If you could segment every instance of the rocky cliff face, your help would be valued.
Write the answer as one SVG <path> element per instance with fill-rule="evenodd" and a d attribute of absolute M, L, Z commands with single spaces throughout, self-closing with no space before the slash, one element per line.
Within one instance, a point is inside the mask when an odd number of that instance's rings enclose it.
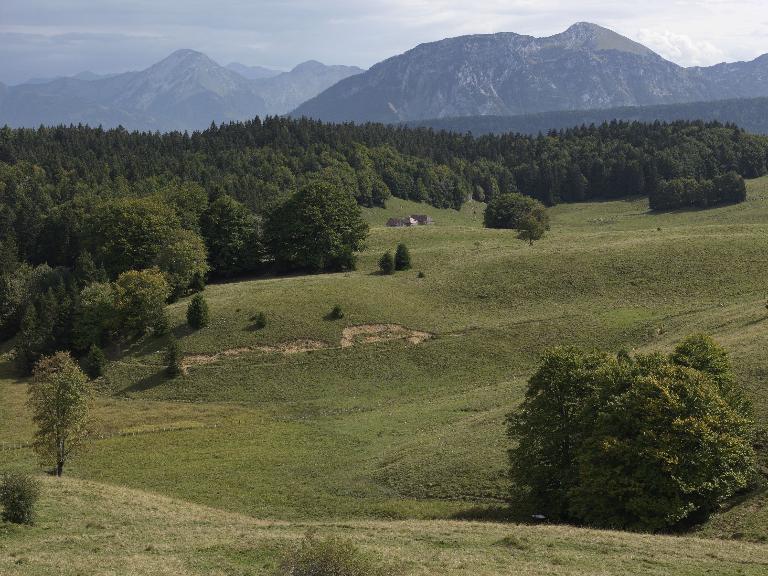
<path fill-rule="evenodd" d="M 342 81 L 301 106 L 292 113 L 333 121 L 380 121 L 389 122 L 476 115 L 516 115 L 558 110 L 574 110 L 676 103 L 725 98 L 768 95 L 768 83 L 764 76 L 765 66 L 753 63 L 731 64 L 710 68 L 686 69 L 664 59 L 649 49 L 607 29 L 589 23 L 578 23 L 559 35 L 542 38 L 505 33 L 459 37 L 422 45 L 372 67 L 368 72 Z M 732 81 L 741 75 L 751 76 L 747 84 Z"/>

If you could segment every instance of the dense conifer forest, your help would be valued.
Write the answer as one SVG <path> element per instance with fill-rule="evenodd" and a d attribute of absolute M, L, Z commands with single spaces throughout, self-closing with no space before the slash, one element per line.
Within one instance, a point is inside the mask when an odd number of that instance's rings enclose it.
<path fill-rule="evenodd" d="M 653 209 L 699 208 L 745 200 L 744 179 L 766 174 L 768 140 L 727 125 L 690 122 L 667 124 L 614 123 L 573 129 L 534 137 L 511 134 L 479 137 L 380 125 L 330 125 L 304 119 L 258 118 L 250 122 L 214 126 L 200 133 L 140 133 L 80 126 L 0 130 L 0 332 L 6 337 L 18 334 L 19 364 L 28 371 L 40 355 L 64 348 L 83 355 L 115 337 L 165 332 L 162 304 L 201 289 L 208 277 L 231 277 L 272 268 L 319 271 L 352 269 L 368 230 L 357 206 L 383 206 L 389 195 L 446 208 L 458 208 L 469 199 L 491 203 L 505 194 L 520 193 L 547 204 L 648 195 Z"/>

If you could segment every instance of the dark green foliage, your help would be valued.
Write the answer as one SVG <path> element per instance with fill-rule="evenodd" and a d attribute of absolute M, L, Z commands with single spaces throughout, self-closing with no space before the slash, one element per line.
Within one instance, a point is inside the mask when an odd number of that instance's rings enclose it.
<path fill-rule="evenodd" d="M 182 374 L 182 367 L 181 363 L 182 357 L 178 341 L 175 337 L 171 336 L 167 340 L 164 356 L 164 360 L 166 367 L 166 374 L 172 378 L 176 378 Z"/>
<path fill-rule="evenodd" d="M 718 205 L 743 202 L 746 198 L 746 184 L 743 178 L 736 172 L 730 172 L 709 180 L 697 180 L 693 178 L 678 178 L 660 183 L 654 191 L 649 196 L 649 202 L 651 210 L 668 210 L 684 208 L 705 208 Z"/>
<path fill-rule="evenodd" d="M 111 278 L 115 278 L 121 273 L 132 269 L 137 270 L 152 266 L 163 248 L 168 244 L 174 231 L 180 228 L 180 223 L 174 210 L 166 204 L 155 198 L 115 198 L 103 202 L 96 206 L 93 213 L 86 221 L 84 241 L 96 258 L 104 267 Z"/>
<path fill-rule="evenodd" d="M 77 258 L 74 267 L 74 273 L 80 286 L 85 286 L 95 282 L 103 282 L 107 280 L 106 272 L 103 268 L 99 268 L 95 263 L 89 251 L 83 251 Z"/>
<path fill-rule="evenodd" d="M 371 556 L 366 554 L 349 541 L 336 538 L 321 539 L 309 533 L 301 542 L 284 555 L 277 574 L 288 576 L 384 576 L 392 573 Z"/>
<path fill-rule="evenodd" d="M 657 531 L 687 526 L 703 520 L 729 498 L 749 485 L 754 467 L 750 422 L 744 414 L 745 405 L 731 403 L 719 383 L 728 382 L 727 394 L 733 395 L 732 376 L 725 352 L 705 336 L 694 336 L 683 341 L 669 358 L 658 354 L 634 356 L 591 353 L 571 348 L 556 349 L 545 356 L 542 364 L 530 381 L 523 405 L 509 417 L 509 435 L 518 443 L 510 452 L 512 478 L 516 486 L 524 491 L 534 507 L 552 519 L 579 522 L 599 527 Z"/>
<path fill-rule="evenodd" d="M 33 524 L 35 516 L 35 507 L 41 492 L 41 486 L 39 481 L 28 474 L 17 472 L 5 472 L 0 478 L 0 508 L 2 508 L 2 519 L 7 522 L 19 524 Z"/>
<path fill-rule="evenodd" d="M 260 312 L 251 317 L 251 321 L 253 322 L 253 328 L 257 330 L 263 330 L 267 325 L 267 320 L 266 316 L 264 312 Z"/>
<path fill-rule="evenodd" d="M 484 214 L 484 223 L 487 228 L 520 229 L 530 219 L 538 221 L 545 230 L 549 228 L 549 217 L 543 204 L 533 198 L 516 193 L 501 194 L 489 202 Z"/>
<path fill-rule="evenodd" d="M 411 259 L 409 251 L 406 245 L 402 243 L 399 243 L 396 249 L 394 261 L 395 270 L 400 271 L 409 270 L 411 267 Z"/>
<path fill-rule="evenodd" d="M 333 307 L 327 317 L 332 320 L 337 320 L 342 319 L 345 315 L 342 308 L 339 304 L 333 305 Z"/>
<path fill-rule="evenodd" d="M 209 308 L 206 300 L 202 294 L 198 293 L 191 300 L 187 309 L 187 324 L 194 329 L 200 329 L 208 325 L 209 321 Z"/>
<path fill-rule="evenodd" d="M 417 275 L 417 278 L 422 279 L 426 277 L 425 273 L 423 271 L 419 271 Z"/>
<path fill-rule="evenodd" d="M 222 277 L 229 277 L 255 271 L 264 255 L 259 219 L 245 206 L 230 196 L 221 196 L 213 202 L 202 215 L 202 234 L 208 249 L 210 266 L 213 274 Z"/>
<path fill-rule="evenodd" d="M 378 263 L 379 269 L 381 274 L 386 275 L 392 275 L 395 271 L 395 260 L 391 252 L 387 250 L 380 258 Z"/>
<path fill-rule="evenodd" d="M 105 355 L 101 348 L 94 344 L 92 344 L 87 354 L 82 358 L 80 363 L 83 370 L 90 379 L 96 379 L 102 376 L 107 360 Z"/>
<path fill-rule="evenodd" d="M 363 219 L 358 205 L 349 191 L 334 183 L 318 180 L 305 185 L 296 194 L 270 213 L 266 225 L 266 234 L 271 251 L 278 264 L 290 269 L 306 269 L 316 271 L 337 271 L 355 269 L 354 253 L 362 248 L 368 232 L 368 226 Z"/>
<path fill-rule="evenodd" d="M 193 275 L 192 280 L 189 287 L 192 292 L 202 292 L 205 288 L 206 285 L 205 280 L 205 275 L 198 271 Z"/>

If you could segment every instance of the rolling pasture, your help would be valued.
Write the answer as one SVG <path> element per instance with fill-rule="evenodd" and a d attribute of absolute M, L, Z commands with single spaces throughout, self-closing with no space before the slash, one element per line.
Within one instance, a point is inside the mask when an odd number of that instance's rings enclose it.
<path fill-rule="evenodd" d="M 749 182 L 748 202 L 704 211 L 651 214 L 644 199 L 564 205 L 551 208 L 552 230 L 531 248 L 511 231 L 483 229 L 481 204 L 469 203 L 459 213 L 391 199 L 387 208 L 365 210 L 373 231 L 355 273 L 264 278 L 208 286 L 205 292 L 211 311 L 211 325 L 194 333 L 185 324 L 186 299 L 169 307 L 185 358 L 185 376 L 170 381 L 163 373 L 161 342 L 151 339 L 110 351 L 112 360 L 94 395 L 96 437 L 58 482 L 47 479 L 40 521 L 33 529 L 8 529 L 0 535 L 0 574 L 130 573 L 135 574 L 268 574 L 282 546 L 308 529 L 351 537 L 409 574 L 626 574 L 764 574 L 768 569 L 768 507 L 766 494 L 751 494 L 686 537 L 638 535 L 520 524 L 533 511 L 507 506 L 505 415 L 520 399 L 541 351 L 567 343 L 610 350 L 667 350 L 690 332 L 708 332 L 730 351 L 737 372 L 754 402 L 758 421 L 768 425 L 768 177 Z M 0 460 L 6 466 L 32 468 L 36 461 L 26 447 L 32 429 L 24 406 L 25 383 L 14 379 L 8 348 L 0 351 Z M 376 274 L 378 256 L 400 243 L 409 245 L 414 269 L 387 277 Z M 431 227 L 385 228 L 388 217 L 427 212 L 438 222 Z M 251 318 L 264 311 L 268 326 L 257 330 Z M 326 315 L 338 303 L 345 317 L 333 321 Z"/>

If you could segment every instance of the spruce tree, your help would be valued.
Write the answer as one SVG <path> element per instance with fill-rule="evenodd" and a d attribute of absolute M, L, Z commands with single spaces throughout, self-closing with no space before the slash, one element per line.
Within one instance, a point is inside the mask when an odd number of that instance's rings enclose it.
<path fill-rule="evenodd" d="M 395 262 L 391 252 L 387 250 L 381 257 L 379 261 L 379 266 L 381 274 L 386 275 L 390 275 L 394 273 L 395 269 Z"/>
<path fill-rule="evenodd" d="M 198 293 L 191 300 L 187 310 L 187 321 L 190 327 L 194 329 L 200 329 L 208 325 L 209 321 L 209 310 L 207 302 L 202 294 Z"/>
<path fill-rule="evenodd" d="M 101 348 L 94 344 L 92 344 L 86 356 L 81 361 L 81 365 L 85 373 L 93 380 L 102 376 L 106 362 L 106 357 Z"/>
<path fill-rule="evenodd" d="M 175 378 L 182 374 L 181 355 L 180 349 L 178 341 L 175 337 L 172 336 L 168 338 L 165 353 L 166 372 L 170 377 Z"/>
<path fill-rule="evenodd" d="M 407 247 L 404 243 L 400 243 L 397 247 L 395 255 L 395 270 L 400 271 L 409 270 L 411 267 L 411 260 L 409 251 Z"/>

